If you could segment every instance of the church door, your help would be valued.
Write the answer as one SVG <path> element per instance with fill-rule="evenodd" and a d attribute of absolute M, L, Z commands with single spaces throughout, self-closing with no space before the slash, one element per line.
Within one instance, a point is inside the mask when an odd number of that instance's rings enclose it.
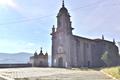
<path fill-rule="evenodd" d="M 58 67 L 62 68 L 63 66 L 63 58 L 61 56 L 58 60 Z"/>
<path fill-rule="evenodd" d="M 43 61 L 40 61 L 39 66 L 39 67 L 43 67 Z"/>

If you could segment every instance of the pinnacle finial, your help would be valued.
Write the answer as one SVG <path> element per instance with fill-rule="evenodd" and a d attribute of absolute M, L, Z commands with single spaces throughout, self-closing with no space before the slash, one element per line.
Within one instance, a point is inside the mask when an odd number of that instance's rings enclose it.
<path fill-rule="evenodd" d="M 64 0 L 62 2 L 62 7 L 64 7 Z"/>
<path fill-rule="evenodd" d="M 35 53 L 37 53 L 37 50 L 35 50 Z"/>
<path fill-rule="evenodd" d="M 42 53 L 42 46 L 41 49 L 40 53 Z"/>
<path fill-rule="evenodd" d="M 54 24 L 53 27 L 54 28 L 55 28 Z"/>
<path fill-rule="evenodd" d="M 104 35 L 102 35 L 102 40 L 104 40 Z"/>
<path fill-rule="evenodd" d="M 113 37 L 113 42 L 115 45 L 115 39 Z"/>
<path fill-rule="evenodd" d="M 49 54 L 47 52 L 46 50 L 46 54 Z"/>
<path fill-rule="evenodd" d="M 52 33 L 56 32 L 55 31 L 55 26 L 53 24 Z"/>
<path fill-rule="evenodd" d="M 37 56 L 37 51 L 35 51 L 34 56 Z"/>

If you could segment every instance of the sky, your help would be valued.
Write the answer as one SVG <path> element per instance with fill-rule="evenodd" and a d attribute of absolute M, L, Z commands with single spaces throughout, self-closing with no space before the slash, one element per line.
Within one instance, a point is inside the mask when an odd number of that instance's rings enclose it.
<path fill-rule="evenodd" d="M 43 48 L 43 53 L 49 52 L 47 53 L 51 54 L 51 34 L 50 36 L 52 26 L 55 25 L 56 28 L 56 17 L 58 12 L 62 5 L 62 0 L 14 0 L 0 0 L 0 53 L 10 53 L 25 52 L 34 53 L 35 51 L 39 52 L 41 47 Z M 73 34 L 92 39 L 101 38 L 102 34 L 104 35 L 105 39 L 111 41 L 115 38 L 116 42 L 120 42 L 120 0 L 65 0 L 65 6 L 68 10 L 71 16 L 72 26 L 74 28 Z"/>

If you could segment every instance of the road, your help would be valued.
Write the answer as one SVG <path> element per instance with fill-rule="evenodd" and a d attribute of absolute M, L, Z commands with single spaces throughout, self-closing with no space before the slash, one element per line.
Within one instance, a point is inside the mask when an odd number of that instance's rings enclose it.
<path fill-rule="evenodd" d="M 10 68 L 12 69 L 8 68 L 10 69 L 0 69 L 0 75 L 4 77 L 6 77 L 12 80 L 115 80 L 113 79 L 112 79 L 103 73 L 99 71 L 95 70 L 87 69 L 66 69 L 62 68 L 64 69 L 58 68 Z M 2 80 L 1 78 L 0 80 Z"/>

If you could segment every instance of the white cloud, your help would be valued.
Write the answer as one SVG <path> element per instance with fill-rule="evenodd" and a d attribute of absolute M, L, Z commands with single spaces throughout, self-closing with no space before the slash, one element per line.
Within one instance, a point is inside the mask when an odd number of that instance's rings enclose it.
<path fill-rule="evenodd" d="M 27 42 L 18 40 L 14 41 L 16 40 L 13 40 L 1 39 L 0 42 L 1 46 L 0 44 L 0 52 L 6 52 L 10 53 L 21 52 L 28 52 L 33 53 L 35 49 L 34 49 L 36 46 L 36 44 L 31 42 Z"/>

